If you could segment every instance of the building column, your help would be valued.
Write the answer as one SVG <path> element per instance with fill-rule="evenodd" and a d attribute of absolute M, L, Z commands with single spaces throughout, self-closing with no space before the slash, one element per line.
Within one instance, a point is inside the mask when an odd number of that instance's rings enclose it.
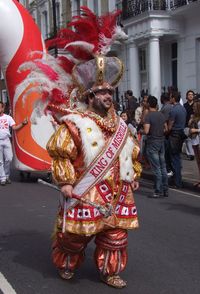
<path fill-rule="evenodd" d="M 79 6 L 77 1 L 75 1 L 71 0 L 71 11 L 72 17 L 77 15 L 78 9 L 79 11 Z"/>
<path fill-rule="evenodd" d="M 161 75 L 160 58 L 160 54 L 159 37 L 151 37 L 149 41 L 149 94 L 155 96 L 158 100 L 158 101 L 160 105 L 161 86 Z"/>
<path fill-rule="evenodd" d="M 128 46 L 129 60 L 129 89 L 133 91 L 133 95 L 137 98 L 141 97 L 140 96 L 141 89 L 140 84 L 140 77 L 139 64 L 139 60 L 138 47 L 134 42 L 130 42 Z"/>

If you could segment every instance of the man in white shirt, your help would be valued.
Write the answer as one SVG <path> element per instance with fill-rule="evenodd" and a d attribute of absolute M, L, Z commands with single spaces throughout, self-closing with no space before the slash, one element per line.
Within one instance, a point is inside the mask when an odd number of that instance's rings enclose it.
<path fill-rule="evenodd" d="M 27 119 L 24 119 L 23 122 L 17 125 L 16 124 L 12 117 L 4 113 L 5 106 L 3 102 L 0 102 L 0 185 L 4 186 L 5 184 L 10 183 L 11 183 L 9 176 L 10 176 L 10 166 L 13 156 L 12 148 L 10 140 L 11 135 L 10 132 L 10 128 L 15 131 L 19 130 L 20 129 L 28 123 Z"/>

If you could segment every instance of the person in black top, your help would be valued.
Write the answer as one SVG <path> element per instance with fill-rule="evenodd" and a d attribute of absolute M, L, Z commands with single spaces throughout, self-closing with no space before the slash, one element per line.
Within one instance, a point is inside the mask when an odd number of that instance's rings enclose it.
<path fill-rule="evenodd" d="M 173 108 L 171 110 L 169 114 L 168 127 L 169 137 L 170 153 L 174 175 L 173 176 L 173 188 L 181 188 L 182 186 L 182 181 L 181 168 L 182 170 L 181 156 L 183 141 L 185 140 L 185 136 L 184 131 L 186 119 L 186 111 L 184 107 L 180 104 L 180 93 L 175 91 L 171 93 L 171 99 L 173 104 Z"/>
<path fill-rule="evenodd" d="M 169 114 L 173 106 L 170 100 L 170 96 L 169 93 L 163 93 L 161 96 L 161 102 L 163 105 L 160 111 L 165 117 L 166 123 L 168 123 L 169 118 Z M 165 137 L 165 157 L 167 172 L 168 177 L 174 176 L 173 175 L 173 170 L 171 162 L 170 150 L 168 134 L 166 132 Z"/>
<path fill-rule="evenodd" d="M 185 127 L 188 128 L 188 123 L 190 119 L 194 112 L 193 111 L 194 98 L 195 94 L 192 90 L 188 90 L 186 94 L 186 98 L 187 102 L 183 104 L 186 111 L 186 123 Z M 191 138 L 189 137 L 185 140 L 186 148 L 186 153 L 189 160 L 194 160 L 194 152 L 192 146 Z"/>
<path fill-rule="evenodd" d="M 146 145 L 146 153 L 155 177 L 154 186 L 155 190 L 153 195 L 149 196 L 152 198 L 158 198 L 163 196 L 166 197 L 168 196 L 168 180 L 165 159 L 165 151 L 164 142 L 165 138 L 164 131 L 167 130 L 167 126 L 165 117 L 162 113 L 157 110 L 157 98 L 153 96 L 149 96 L 148 101 L 149 107 L 149 111 L 144 119 L 144 132 L 147 136 Z"/>
<path fill-rule="evenodd" d="M 125 94 L 125 96 L 127 104 L 128 115 L 131 121 L 133 121 L 135 117 L 135 111 L 139 105 L 137 101 L 137 98 L 133 96 L 133 94 L 132 90 L 127 90 Z"/>

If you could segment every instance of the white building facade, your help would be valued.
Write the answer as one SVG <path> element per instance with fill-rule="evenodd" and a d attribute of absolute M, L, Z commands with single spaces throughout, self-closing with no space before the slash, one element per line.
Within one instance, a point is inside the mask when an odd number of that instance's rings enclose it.
<path fill-rule="evenodd" d="M 122 56 L 126 65 L 126 75 L 121 91 L 128 88 L 133 90 L 135 96 L 139 98 L 142 90 L 159 98 L 162 91 L 167 91 L 168 87 L 178 88 L 181 93 L 182 98 L 185 99 L 185 92 L 190 89 L 200 93 L 200 21 L 199 17 L 200 9 L 200 1 L 123 1 L 122 5 L 123 9 L 123 24 L 129 36 L 129 40 L 124 49 Z"/>
<path fill-rule="evenodd" d="M 129 39 L 126 43 L 121 45 L 117 44 L 113 46 L 113 54 L 121 58 L 124 62 L 126 70 L 123 81 L 119 87 L 117 94 L 119 98 L 128 89 L 132 89 L 135 97 L 140 97 L 142 92 L 146 92 L 159 98 L 161 93 L 171 87 L 177 88 L 181 93 L 183 100 L 187 90 L 191 89 L 200 93 L 200 1 L 176 0 L 177 1 L 129 0 L 117 1 L 107 0 L 21 0 L 22 4 L 26 6 L 41 29 L 44 39 L 51 37 L 54 33 L 52 7 L 54 1 L 56 8 L 56 24 L 57 28 L 64 27 L 71 17 L 79 11 L 81 5 L 86 5 L 99 15 L 117 8 L 122 9 L 122 16 L 121 20 L 125 30 L 129 35 Z"/>
<path fill-rule="evenodd" d="M 52 37 L 55 32 L 54 27 L 54 21 L 56 21 L 56 28 L 59 29 L 66 26 L 67 22 L 70 21 L 72 16 L 79 14 L 81 6 L 87 6 L 98 15 L 104 14 L 106 12 L 115 10 L 116 6 L 115 1 L 103 0 L 20 0 L 19 2 L 26 7 L 40 28 L 44 39 Z M 53 9 L 55 13 L 53 16 Z"/>

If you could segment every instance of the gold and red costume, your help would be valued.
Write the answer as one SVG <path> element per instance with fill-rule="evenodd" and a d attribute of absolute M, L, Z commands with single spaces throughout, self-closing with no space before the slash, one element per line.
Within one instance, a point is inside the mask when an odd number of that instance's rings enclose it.
<path fill-rule="evenodd" d="M 65 213 L 62 204 L 59 208 L 56 225 L 55 239 L 53 245 L 53 261 L 57 268 L 73 271 L 80 265 L 84 258 L 84 250 L 90 240 L 95 237 L 96 248 L 95 253 L 95 261 L 100 272 L 104 275 L 110 275 L 117 274 L 125 268 L 127 261 L 127 229 L 138 229 L 138 223 L 137 212 L 130 183 L 141 175 L 141 167 L 137 159 L 139 148 L 133 137 L 129 134 L 117 158 L 102 180 L 89 191 L 84 198 L 103 206 L 109 203 L 113 205 L 113 214 L 106 219 L 95 207 L 79 201 L 77 205 Z M 92 112 L 86 111 L 84 112 L 75 112 L 62 117 L 62 124 L 56 132 L 50 139 L 47 145 L 47 149 L 53 160 L 52 164 L 53 176 L 56 182 L 60 185 L 68 184 L 75 185 L 83 173 L 100 152 L 116 130 L 117 124 L 117 117 L 112 110 L 105 119 Z"/>

